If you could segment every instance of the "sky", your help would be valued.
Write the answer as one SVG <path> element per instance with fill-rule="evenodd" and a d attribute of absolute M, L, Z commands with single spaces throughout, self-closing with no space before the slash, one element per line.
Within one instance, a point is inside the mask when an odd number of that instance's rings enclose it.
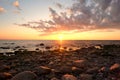
<path fill-rule="evenodd" d="M 61 39 L 66 40 L 120 40 L 120 0 L 0 0 L 0 39 L 3 40 L 9 39 L 12 40 L 57 40 Z"/>

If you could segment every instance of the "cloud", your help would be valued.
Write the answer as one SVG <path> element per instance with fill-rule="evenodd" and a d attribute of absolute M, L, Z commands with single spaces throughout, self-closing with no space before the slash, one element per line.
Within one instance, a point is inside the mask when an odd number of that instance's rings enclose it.
<path fill-rule="evenodd" d="M 0 13 L 6 12 L 4 11 L 6 10 L 2 7 L 0 7 Z"/>
<path fill-rule="evenodd" d="M 16 2 L 13 2 L 13 6 L 14 6 L 19 10 L 21 10 L 20 5 L 18 0 L 14 1 Z"/>
<path fill-rule="evenodd" d="M 63 5 L 59 3 L 56 3 L 56 6 L 61 9 L 63 8 Z"/>
<path fill-rule="evenodd" d="M 53 34 L 61 32 L 69 33 L 70 32 L 79 32 L 95 30 L 106 30 L 106 31 L 110 29 L 120 29 L 120 8 L 120 0 L 75 0 L 72 6 L 70 7 L 65 8 L 66 10 L 62 12 L 58 12 L 52 8 L 49 8 L 50 14 L 51 19 L 49 20 L 41 20 L 37 22 L 34 22 L 34 21 L 23 24 L 19 24 L 19 26 L 23 26 L 34 29 L 41 32 L 41 34 Z M 58 6 L 61 7 L 61 5 Z"/>

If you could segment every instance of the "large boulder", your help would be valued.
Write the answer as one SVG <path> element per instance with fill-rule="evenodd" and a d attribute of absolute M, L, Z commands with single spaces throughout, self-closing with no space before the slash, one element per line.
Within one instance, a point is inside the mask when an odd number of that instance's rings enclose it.
<path fill-rule="evenodd" d="M 12 78 L 11 80 L 38 80 L 38 79 L 37 75 L 30 71 L 26 71 L 19 73 Z"/>
<path fill-rule="evenodd" d="M 76 80 L 78 79 L 74 76 L 69 74 L 66 74 L 62 76 L 62 80 Z"/>

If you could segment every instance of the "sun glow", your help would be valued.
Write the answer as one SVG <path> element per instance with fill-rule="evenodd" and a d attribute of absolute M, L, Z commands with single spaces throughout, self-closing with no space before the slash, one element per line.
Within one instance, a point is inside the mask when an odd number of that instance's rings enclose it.
<path fill-rule="evenodd" d="M 62 34 L 58 34 L 60 35 L 58 37 L 60 41 L 62 41 L 64 37 Z"/>

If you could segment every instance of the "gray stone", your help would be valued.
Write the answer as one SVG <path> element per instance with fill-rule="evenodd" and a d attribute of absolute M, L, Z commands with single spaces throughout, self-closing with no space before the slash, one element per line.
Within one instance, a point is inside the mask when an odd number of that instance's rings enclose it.
<path fill-rule="evenodd" d="M 30 71 L 26 71 L 19 73 L 12 78 L 11 80 L 38 80 L 38 79 L 37 75 Z"/>

